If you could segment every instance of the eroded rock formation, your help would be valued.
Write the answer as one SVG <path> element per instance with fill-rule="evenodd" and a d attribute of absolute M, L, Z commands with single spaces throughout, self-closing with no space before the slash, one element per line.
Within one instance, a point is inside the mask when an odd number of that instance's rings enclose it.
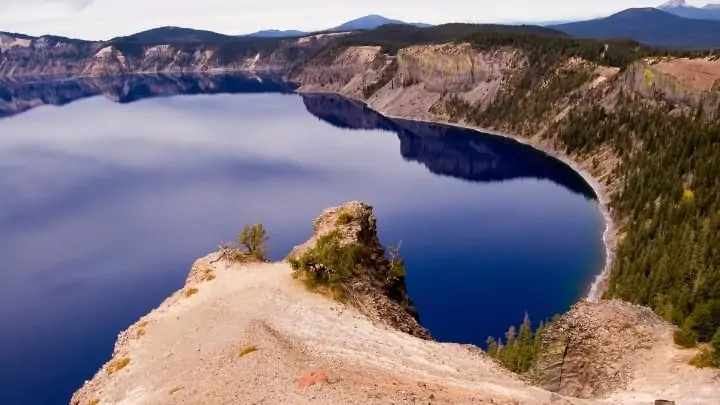
<path fill-rule="evenodd" d="M 426 339 L 430 338 L 429 332 L 418 323 L 418 315 L 407 292 L 404 277 L 397 281 L 389 283 L 390 273 L 390 265 L 385 248 L 378 239 L 377 220 L 370 205 L 357 201 L 353 201 L 338 207 L 328 208 L 313 222 L 314 233 L 307 242 L 294 248 L 288 256 L 296 258 L 315 247 L 318 239 L 331 233 L 337 233 L 342 244 L 358 243 L 365 247 L 369 256 L 368 263 L 363 263 L 346 286 L 351 295 L 347 300 L 349 304 L 355 306 L 359 311 L 373 320 L 385 323 L 396 329 L 414 336 Z"/>

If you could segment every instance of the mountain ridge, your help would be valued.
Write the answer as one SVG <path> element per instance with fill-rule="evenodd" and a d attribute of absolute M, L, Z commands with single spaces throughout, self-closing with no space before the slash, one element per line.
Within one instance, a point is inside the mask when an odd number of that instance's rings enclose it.
<path fill-rule="evenodd" d="M 673 14 L 682 17 L 695 19 L 720 20 L 720 4 L 709 3 L 701 7 L 697 7 L 690 5 L 684 0 L 671 0 L 665 3 L 664 3 L 656 8 Z"/>
<path fill-rule="evenodd" d="M 684 18 L 666 11 L 655 8 L 630 8 L 603 18 L 550 26 L 550 28 L 556 29 L 576 37 L 601 39 L 622 38 L 632 39 L 648 45 L 669 47 L 690 48 L 711 48 L 720 47 L 720 21 Z"/>

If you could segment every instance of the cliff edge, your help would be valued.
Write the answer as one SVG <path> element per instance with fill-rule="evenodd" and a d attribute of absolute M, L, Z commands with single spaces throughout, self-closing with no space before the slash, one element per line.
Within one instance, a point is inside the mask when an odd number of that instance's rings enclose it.
<path fill-rule="evenodd" d="M 520 405 L 649 404 L 661 394 L 685 404 L 711 404 L 720 394 L 720 386 L 711 373 L 686 367 L 678 374 L 676 355 L 691 356 L 693 351 L 673 351 L 671 327 L 646 309 L 616 302 L 582 303 L 555 324 L 548 334 L 547 345 L 573 355 L 573 364 L 566 355 L 556 357 L 550 349 L 544 360 L 545 367 L 536 372 L 542 385 L 561 394 L 532 386 L 530 382 L 505 370 L 474 346 L 430 341 L 427 331 L 418 324 L 406 297 L 389 295 L 382 280 L 387 262 L 377 239 L 376 220 L 369 205 L 353 202 L 326 210 L 315 222 L 315 231 L 309 241 L 293 249 L 292 258 L 315 247 L 319 239 L 331 232 L 338 232 L 345 243 L 359 242 L 372 249 L 379 267 L 363 267 L 352 288 L 359 300 L 338 301 L 325 294 L 310 291 L 295 277 L 289 263 L 232 263 L 217 252 L 195 261 L 184 287 L 120 335 L 111 359 L 72 397 L 71 405 L 130 404 L 494 404 Z M 587 373 L 587 378 L 574 378 L 593 362 L 608 365 L 592 355 L 594 346 L 603 346 L 602 359 L 627 361 L 613 364 L 631 364 L 622 386 L 614 384 L 605 391 L 586 393 L 576 387 L 595 387 L 609 375 Z M 640 333 L 647 338 L 629 346 L 613 341 L 626 335 L 613 335 L 615 323 L 626 333 Z M 606 323 L 608 317 L 614 317 L 606 343 L 595 341 L 593 322 Z M 580 395 L 588 399 L 560 395 Z"/>
<path fill-rule="evenodd" d="M 384 297 L 373 287 L 366 298 L 376 306 L 364 309 L 350 302 L 344 304 L 325 295 L 308 291 L 299 280 L 292 277 L 293 271 L 287 262 L 244 264 L 227 262 L 216 252 L 194 263 L 185 286 L 119 336 L 112 358 L 72 397 L 71 404 L 81 405 L 92 404 L 326 404 L 451 403 L 540 404 L 548 403 L 551 393 L 530 386 L 498 366 L 478 348 L 430 341 L 426 332 L 409 312 L 390 297 Z M 295 249 L 295 254 L 308 248 L 328 229 L 340 229 L 346 237 L 373 245 L 378 240 L 371 206 L 355 202 L 324 212 L 316 222 L 316 233 L 309 242 Z M 347 222 L 337 220 L 341 212 L 353 212 L 353 219 Z"/>

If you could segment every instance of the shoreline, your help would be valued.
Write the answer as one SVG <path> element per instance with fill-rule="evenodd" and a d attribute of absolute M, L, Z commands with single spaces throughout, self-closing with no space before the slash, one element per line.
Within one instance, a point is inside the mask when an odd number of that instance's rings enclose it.
<path fill-rule="evenodd" d="M 610 201 L 604 186 L 575 160 L 571 157 L 552 148 L 539 144 L 531 139 L 508 133 L 474 126 L 467 124 L 413 117 L 396 116 L 387 114 L 375 108 L 367 101 L 355 98 L 339 92 L 331 91 L 306 91 L 299 88 L 294 91 L 299 94 L 335 94 L 359 102 L 386 118 L 391 119 L 396 119 L 450 126 L 475 131 L 482 134 L 507 138 L 531 147 L 564 163 L 579 175 L 593 190 L 597 198 L 599 208 L 603 217 L 604 225 L 602 240 L 605 252 L 604 262 L 601 269 L 583 295 L 580 301 L 598 302 L 605 291 L 615 257 L 617 246 L 617 224 L 609 209 Z"/>

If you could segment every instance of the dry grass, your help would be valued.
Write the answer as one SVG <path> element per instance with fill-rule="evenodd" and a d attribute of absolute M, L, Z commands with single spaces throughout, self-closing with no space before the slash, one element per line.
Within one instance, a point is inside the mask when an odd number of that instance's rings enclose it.
<path fill-rule="evenodd" d="M 182 387 L 175 387 L 169 390 L 169 394 L 172 395 L 183 389 Z"/>
<path fill-rule="evenodd" d="M 119 358 L 121 359 L 117 359 L 113 360 L 110 364 L 109 363 L 106 369 L 108 375 L 111 375 L 123 369 L 130 363 L 130 359 L 128 358 Z"/>
<path fill-rule="evenodd" d="M 689 364 L 698 368 L 708 368 L 713 366 L 713 352 L 709 345 L 701 345 L 700 350 L 689 362 Z"/>
<path fill-rule="evenodd" d="M 196 288 L 188 288 L 190 289 L 186 289 L 183 294 L 184 294 L 185 297 L 188 298 L 198 293 L 200 291 Z"/>
<path fill-rule="evenodd" d="M 203 270 L 200 277 L 200 281 L 202 282 L 211 281 L 215 279 L 216 277 L 214 274 L 213 269 L 208 267 L 208 268 L 203 269 Z"/>
<path fill-rule="evenodd" d="M 219 246 L 220 258 L 227 261 L 233 263 L 248 263 L 259 262 L 253 256 L 246 251 L 239 248 L 235 245 L 230 243 L 223 243 Z"/>
<path fill-rule="evenodd" d="M 258 351 L 258 348 L 254 345 L 250 345 L 246 346 L 239 350 L 238 357 L 241 358 L 251 353 Z"/>
<path fill-rule="evenodd" d="M 95 399 L 93 400 L 89 402 L 88 401 L 88 405 L 98 405 L 100 404 L 100 400 L 99 399 Z"/>
<path fill-rule="evenodd" d="M 148 321 L 144 320 L 140 322 L 134 327 L 134 328 L 132 332 L 132 338 L 134 339 L 138 339 L 142 337 L 146 334 L 146 329 L 145 329 L 149 323 Z"/>

